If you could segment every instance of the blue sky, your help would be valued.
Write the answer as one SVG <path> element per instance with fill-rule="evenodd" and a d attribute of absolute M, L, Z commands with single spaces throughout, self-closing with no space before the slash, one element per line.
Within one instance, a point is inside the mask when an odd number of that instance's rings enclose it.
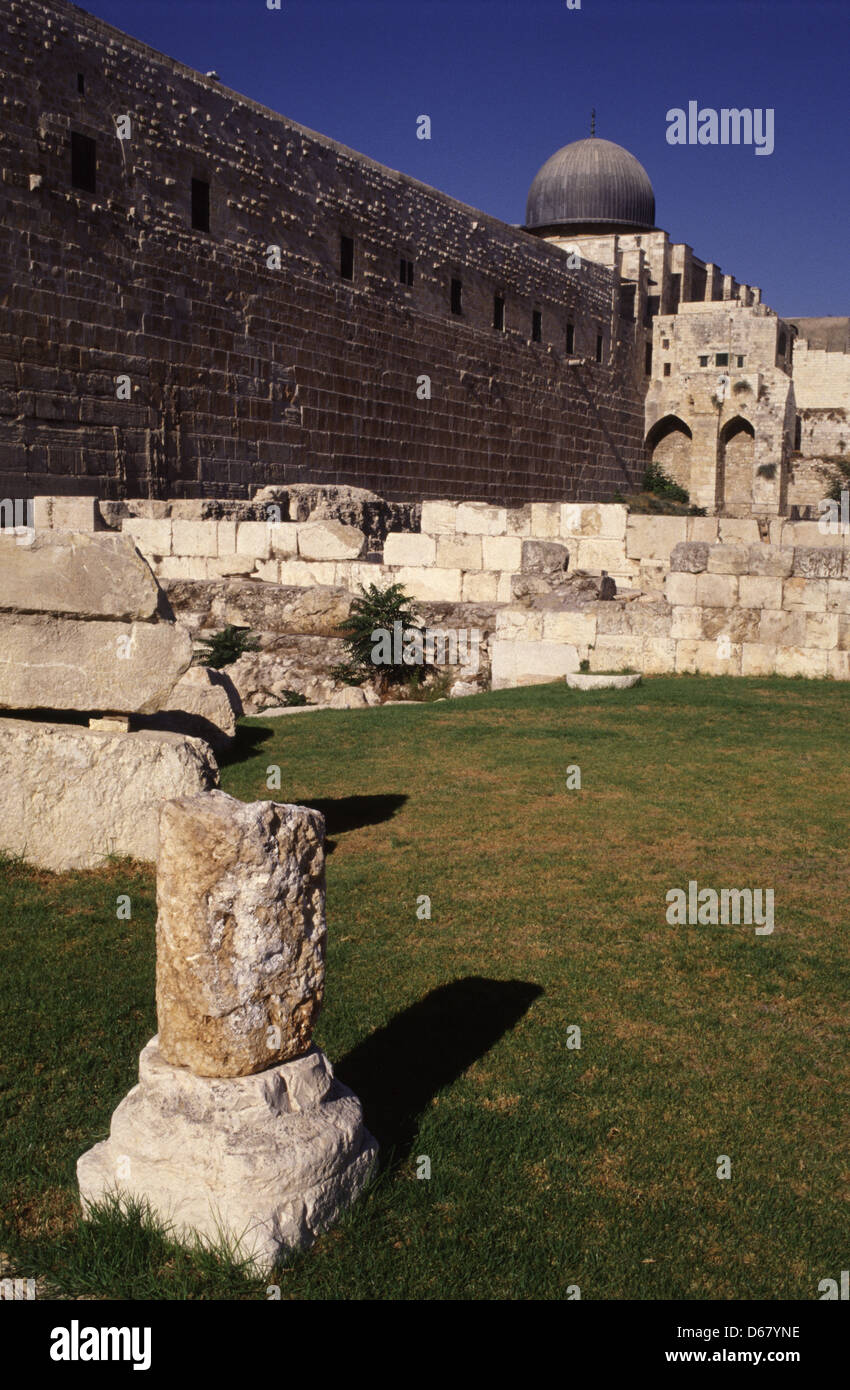
<path fill-rule="evenodd" d="M 850 314 L 848 146 L 850 142 L 850 3 L 846 0 L 712 0 L 583 0 L 576 11 L 560 0 L 284 0 L 280 11 L 268 11 L 265 0 L 88 0 L 82 7 L 200 71 L 215 69 L 227 86 L 510 223 L 524 221 L 527 190 L 539 166 L 560 146 L 589 133 L 589 110 L 597 108 L 597 134 L 623 144 L 641 160 L 655 185 L 657 224 L 745 282 L 761 285 L 766 302 L 782 315 Z M 751 147 L 669 146 L 665 113 L 694 99 L 703 107 L 773 108 L 776 150 L 759 157 Z M 416 116 L 431 116 L 432 140 L 416 140 Z"/>

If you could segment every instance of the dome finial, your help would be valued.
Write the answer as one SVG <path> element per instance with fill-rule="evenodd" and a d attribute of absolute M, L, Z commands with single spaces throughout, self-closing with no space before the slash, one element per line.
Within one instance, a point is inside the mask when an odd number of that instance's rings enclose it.
<path fill-rule="evenodd" d="M 591 114 L 591 119 L 590 136 L 595 138 L 595 124 L 596 114 L 595 109 L 592 109 Z"/>

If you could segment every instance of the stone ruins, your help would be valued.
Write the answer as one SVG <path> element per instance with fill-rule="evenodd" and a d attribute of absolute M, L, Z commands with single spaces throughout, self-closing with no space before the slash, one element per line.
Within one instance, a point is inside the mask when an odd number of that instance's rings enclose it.
<path fill-rule="evenodd" d="M 310 1041 L 324 992 L 325 912 L 323 816 L 304 807 L 266 802 L 246 804 L 216 790 L 167 802 L 162 806 L 157 877 L 157 1034 L 140 1053 L 139 1084 L 121 1101 L 112 1118 L 110 1136 L 79 1158 L 77 1172 L 83 1212 L 109 1194 L 142 1200 L 183 1239 L 197 1233 L 215 1242 L 222 1237 L 260 1270 L 267 1270 L 286 1248 L 307 1245 L 364 1189 L 376 1160 L 377 1145 L 364 1126 L 360 1101 L 335 1078 L 327 1057 Z"/>
<path fill-rule="evenodd" d="M 523 225 L 508 225 L 299 125 L 137 41 L 64 0 L 9 0 L 0 19 L 4 90 L 2 263 L 11 269 L 0 322 L 0 492 L 21 502 L 39 493 L 94 493 L 100 498 L 251 498 L 258 487 L 286 482 L 364 487 L 396 500 L 470 499 L 514 508 L 531 501 L 609 501 L 638 487 L 647 459 L 666 469 L 700 507 L 727 516 L 775 517 L 817 505 L 827 477 L 850 458 L 850 319 L 779 318 L 760 293 L 658 226 L 652 182 L 638 159 L 618 143 L 592 135 L 557 148 L 531 180 Z"/>
<path fill-rule="evenodd" d="M 0 722 L 4 753 L 0 769 L 0 850 L 55 871 L 95 867 L 109 854 L 156 859 L 158 811 L 163 799 L 208 789 L 218 783 L 218 766 L 209 741 L 224 743 L 235 730 L 237 710 L 225 686 L 212 683 L 214 673 L 190 666 L 193 648 L 189 631 L 174 619 L 161 588 L 129 536 L 82 530 L 0 531 L 0 710 L 9 712 Z"/>

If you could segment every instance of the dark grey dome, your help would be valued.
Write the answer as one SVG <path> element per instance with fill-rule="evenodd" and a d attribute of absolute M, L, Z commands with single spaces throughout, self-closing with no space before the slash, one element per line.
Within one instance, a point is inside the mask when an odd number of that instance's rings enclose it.
<path fill-rule="evenodd" d="M 652 229 L 655 224 L 655 198 L 650 179 L 640 162 L 622 146 L 602 138 L 590 137 L 566 145 L 553 154 L 540 169 L 531 186 L 527 202 L 526 225 L 529 230 L 560 227 L 566 228 L 593 225 Z"/>

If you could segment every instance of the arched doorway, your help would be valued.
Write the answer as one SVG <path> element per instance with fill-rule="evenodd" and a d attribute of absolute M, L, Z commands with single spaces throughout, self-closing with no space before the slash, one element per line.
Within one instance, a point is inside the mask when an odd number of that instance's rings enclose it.
<path fill-rule="evenodd" d="M 727 422 L 720 433 L 720 457 L 722 469 L 722 494 L 723 508 L 732 510 L 749 509 L 753 506 L 754 467 L 754 430 L 752 424 L 741 416 L 737 416 Z"/>
<path fill-rule="evenodd" d="M 659 467 L 667 476 L 686 491 L 690 493 L 692 432 L 685 422 L 675 415 L 667 415 L 654 424 L 646 436 L 646 452 L 647 462 Z"/>

